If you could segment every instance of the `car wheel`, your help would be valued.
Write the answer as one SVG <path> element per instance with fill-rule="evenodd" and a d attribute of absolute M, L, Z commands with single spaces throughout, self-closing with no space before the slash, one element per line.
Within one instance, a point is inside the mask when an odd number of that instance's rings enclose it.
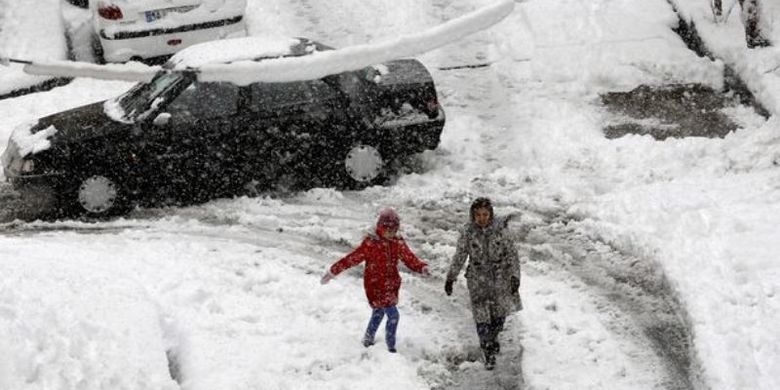
<path fill-rule="evenodd" d="M 381 179 L 385 168 L 385 161 L 379 152 L 375 147 L 367 145 L 356 145 L 346 152 L 343 163 L 343 168 L 346 175 L 347 187 L 358 188 L 363 188 Z"/>
<path fill-rule="evenodd" d="M 99 37 L 96 33 L 92 33 L 91 36 L 90 44 L 93 54 L 95 63 L 100 64 L 105 64 L 106 62 L 104 56 L 104 52 L 102 44 Z"/>
<path fill-rule="evenodd" d="M 85 9 L 88 8 L 88 0 L 65 0 L 73 5 Z"/>
<path fill-rule="evenodd" d="M 84 178 L 80 183 L 77 190 L 77 200 L 83 212 L 90 216 L 107 216 L 115 213 L 122 209 L 123 199 L 119 185 L 112 179 L 103 175 L 93 175 Z"/>

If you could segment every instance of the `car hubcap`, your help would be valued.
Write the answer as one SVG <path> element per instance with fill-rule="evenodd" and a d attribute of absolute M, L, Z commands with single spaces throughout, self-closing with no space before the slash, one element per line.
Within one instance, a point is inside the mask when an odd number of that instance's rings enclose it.
<path fill-rule="evenodd" d="M 383 161 L 381 156 L 376 148 L 370 146 L 360 145 L 351 149 L 346 156 L 345 163 L 346 170 L 351 178 L 359 182 L 364 182 L 372 180 L 378 176 L 383 166 Z"/>
<path fill-rule="evenodd" d="M 114 182 L 107 177 L 96 175 L 86 179 L 80 184 L 78 195 L 78 201 L 85 210 L 91 213 L 101 213 L 110 209 L 115 203 L 118 191 Z"/>

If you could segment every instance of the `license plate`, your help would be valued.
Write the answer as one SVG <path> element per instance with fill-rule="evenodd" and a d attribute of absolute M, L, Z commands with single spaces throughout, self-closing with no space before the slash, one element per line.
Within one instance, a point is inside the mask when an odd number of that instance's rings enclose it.
<path fill-rule="evenodd" d="M 145 20 L 150 23 L 163 18 L 167 15 L 172 12 L 185 13 L 197 8 L 197 6 L 180 6 L 182 7 L 177 7 L 162 9 L 146 11 L 144 12 Z"/>
<path fill-rule="evenodd" d="M 145 11 L 145 18 L 148 23 L 150 23 L 163 18 L 167 12 L 165 11 L 167 10 L 153 10 L 151 11 Z"/>

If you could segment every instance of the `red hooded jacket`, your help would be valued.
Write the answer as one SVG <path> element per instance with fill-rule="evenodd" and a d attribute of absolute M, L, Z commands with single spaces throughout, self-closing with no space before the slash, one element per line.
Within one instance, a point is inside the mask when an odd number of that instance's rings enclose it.
<path fill-rule="evenodd" d="M 422 273 L 427 264 L 416 257 L 400 236 L 389 240 L 381 237 L 378 230 L 376 235 L 371 234 L 365 237 L 360 246 L 349 254 L 332 265 L 330 271 L 334 276 L 364 261 L 366 262 L 364 273 L 364 287 L 369 304 L 373 308 L 378 308 L 394 306 L 398 303 L 398 294 L 401 283 L 401 279 L 398 269 L 398 260 L 402 261 L 411 271 Z"/>

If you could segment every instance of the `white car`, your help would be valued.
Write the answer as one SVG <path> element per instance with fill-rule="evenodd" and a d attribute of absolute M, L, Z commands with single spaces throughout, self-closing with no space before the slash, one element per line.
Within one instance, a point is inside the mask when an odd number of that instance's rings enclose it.
<path fill-rule="evenodd" d="M 152 59 L 169 55 L 194 44 L 213 40 L 245 36 L 246 32 L 245 19 L 246 0 L 89 0 L 95 32 L 99 40 L 105 62 L 124 62 L 130 60 Z"/>

